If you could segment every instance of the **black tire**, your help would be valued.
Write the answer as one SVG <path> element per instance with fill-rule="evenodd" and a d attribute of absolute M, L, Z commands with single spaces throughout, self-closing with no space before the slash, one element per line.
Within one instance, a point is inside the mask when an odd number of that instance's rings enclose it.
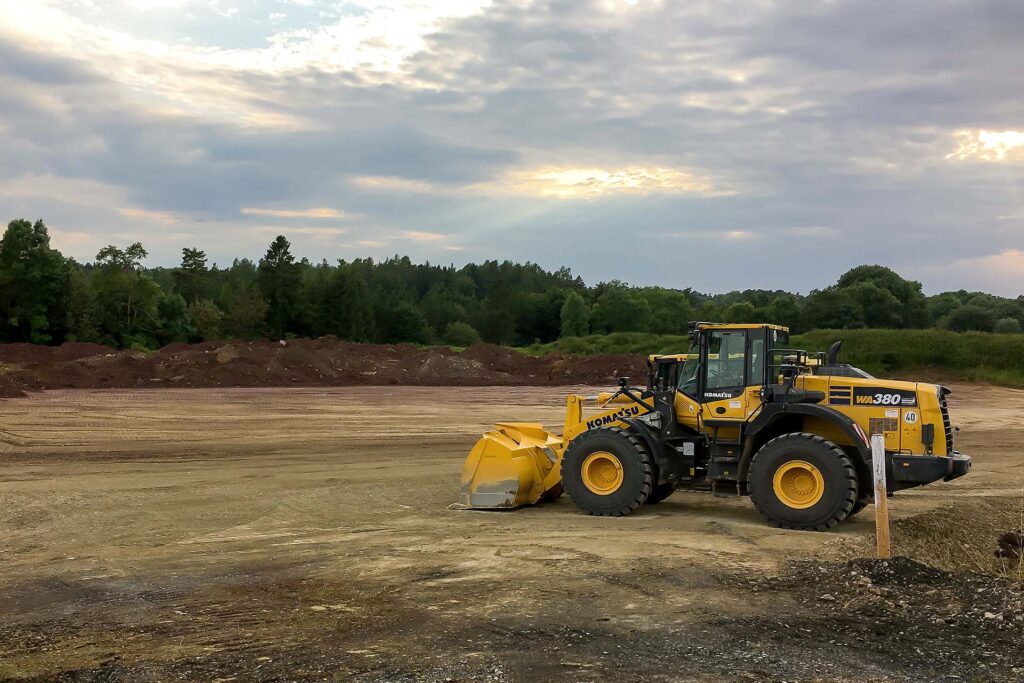
<path fill-rule="evenodd" d="M 675 486 L 670 482 L 654 486 L 645 504 L 656 504 L 668 498 L 675 490 Z"/>
<path fill-rule="evenodd" d="M 561 473 L 564 490 L 579 509 L 591 515 L 604 516 L 622 516 L 627 515 L 639 508 L 649 497 L 653 487 L 653 469 L 650 455 L 638 438 L 626 431 L 616 427 L 591 429 L 572 440 L 566 449 L 561 462 Z M 584 482 L 583 465 L 589 457 L 600 452 L 612 454 L 621 465 L 621 482 L 616 489 L 605 494 L 594 493 Z"/>
<path fill-rule="evenodd" d="M 753 504 L 760 514 L 774 526 L 788 529 L 825 531 L 846 518 L 856 505 L 858 498 L 858 480 L 853 463 L 848 455 L 837 445 L 819 436 L 807 433 L 791 433 L 774 438 L 761 447 L 752 460 L 748 475 L 748 486 Z M 774 481 L 777 471 L 797 460 L 812 465 L 821 476 L 821 495 L 813 504 L 808 499 L 808 507 L 798 508 L 784 502 L 776 492 Z"/>
<path fill-rule="evenodd" d="M 867 505 L 871 503 L 871 499 L 867 498 L 862 498 L 857 500 L 853 507 L 847 516 L 847 518 L 851 517 L 857 514 L 865 509 Z"/>
<path fill-rule="evenodd" d="M 542 503 L 556 500 L 562 496 L 564 491 L 562 483 L 558 483 L 543 495 L 538 502 Z"/>

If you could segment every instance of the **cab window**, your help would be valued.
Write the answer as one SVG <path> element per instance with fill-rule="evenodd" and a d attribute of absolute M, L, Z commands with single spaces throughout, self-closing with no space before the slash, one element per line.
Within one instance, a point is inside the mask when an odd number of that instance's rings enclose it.
<path fill-rule="evenodd" d="M 706 389 L 744 387 L 745 352 L 746 332 L 742 331 L 715 330 L 711 332 L 708 342 L 707 372 Z"/>
<path fill-rule="evenodd" d="M 688 351 L 688 357 L 684 362 L 679 373 L 679 384 L 678 388 L 681 392 L 695 398 L 697 395 L 699 380 L 699 352 L 700 348 L 698 343 L 692 343 Z"/>
<path fill-rule="evenodd" d="M 749 365 L 747 386 L 763 385 L 764 381 L 764 353 L 765 343 L 763 338 L 756 338 L 751 340 L 750 351 L 750 360 Z"/>

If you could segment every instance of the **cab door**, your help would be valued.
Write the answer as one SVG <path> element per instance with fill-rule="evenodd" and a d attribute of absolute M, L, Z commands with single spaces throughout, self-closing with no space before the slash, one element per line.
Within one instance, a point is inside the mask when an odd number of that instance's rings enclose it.
<path fill-rule="evenodd" d="M 704 347 L 703 372 L 701 392 L 703 420 L 731 420 L 742 421 L 746 419 L 748 399 L 747 392 L 747 330 L 737 329 L 729 329 L 717 330 L 707 330 L 707 343 Z"/>

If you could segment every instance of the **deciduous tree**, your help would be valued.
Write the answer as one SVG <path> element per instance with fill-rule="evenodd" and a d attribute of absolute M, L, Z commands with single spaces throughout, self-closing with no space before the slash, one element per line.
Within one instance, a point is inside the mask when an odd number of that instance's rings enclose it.
<path fill-rule="evenodd" d="M 161 293 L 155 282 L 141 270 L 141 263 L 149 255 L 141 243 L 136 242 L 123 249 L 110 245 L 100 250 L 96 258 L 96 267 L 91 282 L 97 304 L 99 333 L 107 340 L 122 346 L 145 346 L 152 341 L 159 319 L 158 305 Z"/>
<path fill-rule="evenodd" d="M 65 260 L 60 253 L 50 247 L 50 239 L 46 225 L 40 219 L 33 224 L 26 220 L 15 220 L 10 222 L 0 242 L 0 340 L 44 343 L 63 340 L 66 318 L 67 294 L 66 290 L 67 276 Z"/>
<path fill-rule="evenodd" d="M 584 298 L 574 291 L 570 291 L 565 300 L 560 312 L 561 326 L 560 324 L 561 336 L 566 337 L 570 336 L 581 337 L 589 334 L 589 325 L 590 313 Z"/>

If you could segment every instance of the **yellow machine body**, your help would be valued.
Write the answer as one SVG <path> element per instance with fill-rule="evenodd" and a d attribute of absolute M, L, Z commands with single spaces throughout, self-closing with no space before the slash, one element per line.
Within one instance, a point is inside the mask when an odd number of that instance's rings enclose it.
<path fill-rule="evenodd" d="M 622 405 L 630 401 L 607 392 L 591 397 L 574 394 L 568 395 L 566 403 L 566 419 L 562 435 L 547 431 L 540 423 L 499 423 L 476 442 L 466 459 L 461 476 L 459 500 L 450 509 L 506 509 L 535 504 L 561 496 L 560 460 L 566 444 L 577 435 L 592 427 L 620 425 L 623 418 L 640 414 L 640 406 Z M 584 408 L 589 403 L 613 405 L 584 419 Z"/>
<path fill-rule="evenodd" d="M 455 509 L 494 509 L 513 508 L 536 503 L 561 495 L 559 460 L 563 446 L 562 438 L 545 430 L 542 425 L 531 423 L 500 423 L 492 430 L 485 433 L 472 449 L 465 462 L 461 479 L 461 492 L 458 502 L 451 507 Z"/>
<path fill-rule="evenodd" d="M 777 325 L 730 325 L 699 323 L 694 325 L 695 352 L 649 357 L 650 380 L 646 391 L 632 389 L 623 382 L 620 391 L 588 396 L 569 394 L 561 436 L 537 424 L 517 423 L 499 424 L 475 444 L 464 465 L 458 509 L 502 509 L 534 504 L 561 496 L 561 461 L 571 443 L 594 429 L 618 427 L 647 435 L 641 447 L 662 457 L 651 457 L 655 475 L 653 487 L 708 488 L 716 492 L 748 493 L 748 476 L 753 456 L 770 439 L 786 433 L 820 437 L 847 454 L 859 480 L 870 476 L 869 434 L 884 434 L 891 485 L 896 490 L 964 475 L 970 468 L 970 458 L 952 450 L 952 431 L 944 398 L 949 390 L 934 384 L 878 379 L 850 366 L 836 364 L 837 344 L 826 362 L 825 355 L 783 349 L 789 330 Z M 810 506 L 820 498 L 823 476 L 817 467 L 796 458 L 774 473 L 774 490 L 794 507 Z M 746 339 L 742 352 L 713 353 L 708 341 L 716 331 L 729 331 Z M 724 392 L 710 384 L 712 368 L 717 380 L 739 378 Z M 658 415 L 667 416 L 678 427 L 666 431 Z M 601 451 L 602 463 L 618 461 Z M 755 384 L 753 366 L 759 362 L 761 368 Z M 772 354 L 777 354 L 781 361 L 774 364 Z M 659 395 L 663 407 L 654 405 Z"/>

